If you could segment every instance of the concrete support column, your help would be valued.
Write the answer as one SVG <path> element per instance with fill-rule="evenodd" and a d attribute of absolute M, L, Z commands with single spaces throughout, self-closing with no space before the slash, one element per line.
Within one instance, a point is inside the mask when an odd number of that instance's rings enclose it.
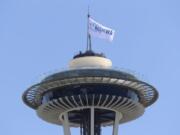
<path fill-rule="evenodd" d="M 94 107 L 91 107 L 91 135 L 94 135 L 94 113 L 95 115 L 94 111 L 95 113 L 94 109 L 95 111 Z"/>
<path fill-rule="evenodd" d="M 62 116 L 64 117 L 63 126 L 64 131 L 64 135 L 71 135 L 69 124 L 69 122 L 68 113 L 66 113 Z"/>
<path fill-rule="evenodd" d="M 115 112 L 115 119 L 113 127 L 113 135 L 118 135 L 119 121 L 121 120 L 122 116 L 122 114 L 118 112 Z"/>

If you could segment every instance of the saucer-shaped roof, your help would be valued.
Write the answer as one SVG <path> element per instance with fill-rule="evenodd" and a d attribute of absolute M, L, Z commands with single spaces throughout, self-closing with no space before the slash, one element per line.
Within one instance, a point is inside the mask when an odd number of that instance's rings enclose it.
<path fill-rule="evenodd" d="M 34 109 L 36 109 L 43 104 L 42 103 L 41 101 L 44 93 L 53 89 L 56 88 L 74 84 L 93 84 L 91 83 L 98 84 L 107 84 L 116 85 L 120 87 L 124 86 L 130 88 L 135 91 L 138 95 L 140 99 L 140 103 L 145 107 L 147 107 L 154 103 L 157 99 L 158 97 L 158 93 L 156 89 L 152 86 L 146 83 L 139 80 L 134 76 L 128 73 L 123 72 L 121 71 L 110 69 L 78 69 L 74 70 L 69 70 L 57 73 L 56 73 L 45 78 L 42 82 L 31 87 L 24 92 L 23 97 L 23 101 L 30 107 Z"/>

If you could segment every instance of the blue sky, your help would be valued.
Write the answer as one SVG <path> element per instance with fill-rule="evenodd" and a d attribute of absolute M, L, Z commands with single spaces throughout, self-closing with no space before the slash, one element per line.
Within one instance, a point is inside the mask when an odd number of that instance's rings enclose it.
<path fill-rule="evenodd" d="M 35 111 L 25 106 L 21 99 L 22 93 L 31 85 L 35 84 L 46 75 L 66 68 L 69 61 L 79 50 L 85 50 L 86 46 L 86 23 L 87 5 L 91 2 L 91 15 L 99 22 L 116 30 L 114 41 L 111 44 L 103 40 L 92 38 L 93 48 L 96 52 L 104 52 L 108 58 L 112 59 L 114 67 L 118 67 L 133 72 L 141 79 L 155 86 L 158 90 L 160 94 L 159 100 L 150 107 L 146 109 L 144 116 L 132 122 L 120 125 L 119 134 L 126 135 L 130 135 L 134 134 L 139 135 L 175 135 L 180 134 L 179 128 L 180 118 L 180 109 L 179 101 L 180 89 L 179 83 L 180 69 L 180 0 L 111 0 L 107 1 L 101 0 L 94 1 L 82 0 L 75 1 L 65 0 L 0 0 L 0 76 L 1 95 L 0 102 L 1 107 L 0 116 L 0 135 L 30 135 L 34 134 L 53 135 L 63 134 L 62 128 L 55 125 L 49 124 L 41 120 L 36 116 Z M 108 129 L 102 135 L 110 135 L 112 130 Z M 78 135 L 77 130 L 73 130 L 73 135 Z"/>

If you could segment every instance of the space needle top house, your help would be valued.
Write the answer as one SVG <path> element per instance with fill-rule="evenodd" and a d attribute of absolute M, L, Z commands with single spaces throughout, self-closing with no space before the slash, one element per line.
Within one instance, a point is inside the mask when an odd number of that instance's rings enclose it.
<path fill-rule="evenodd" d="M 113 69 L 111 60 L 107 58 L 102 54 L 96 53 L 91 50 L 90 36 L 92 33 L 88 34 L 88 47 L 86 52 L 75 55 L 73 59 L 70 61 L 68 70 L 56 73 L 46 77 L 38 84 L 34 85 L 25 91 L 23 95 L 23 100 L 25 104 L 34 109 L 39 117 L 47 122 L 63 126 L 65 135 L 71 135 L 70 127 L 80 127 L 80 135 L 101 135 L 101 128 L 105 126 L 113 126 L 113 135 L 118 135 L 118 128 L 119 124 L 127 122 L 135 119 L 139 117 L 144 113 L 145 109 L 156 101 L 158 97 L 158 93 L 154 87 L 140 80 L 131 74 Z M 114 32 L 107 28 L 97 23 L 91 18 L 92 25 L 88 27 L 93 27 L 92 29 L 96 28 L 105 35 L 99 35 L 103 38 L 107 38 L 111 40 Z M 95 30 L 91 32 L 96 32 Z"/>

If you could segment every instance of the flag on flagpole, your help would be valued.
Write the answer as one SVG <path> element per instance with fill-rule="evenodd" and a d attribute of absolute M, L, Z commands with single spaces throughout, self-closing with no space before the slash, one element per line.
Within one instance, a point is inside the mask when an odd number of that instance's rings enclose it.
<path fill-rule="evenodd" d="M 89 26 L 88 30 L 90 35 L 100 38 L 105 39 L 109 41 L 112 41 L 114 37 L 115 31 L 113 29 L 106 27 L 92 19 L 93 18 L 89 17 Z"/>

